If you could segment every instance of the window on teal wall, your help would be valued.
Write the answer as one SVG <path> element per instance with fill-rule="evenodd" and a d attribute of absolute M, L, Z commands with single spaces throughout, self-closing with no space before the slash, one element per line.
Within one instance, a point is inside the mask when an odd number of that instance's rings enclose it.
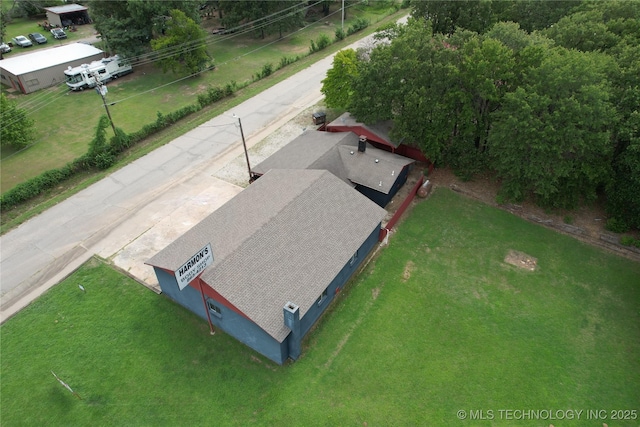
<path fill-rule="evenodd" d="M 207 305 L 209 309 L 210 312 L 218 317 L 222 317 L 222 313 L 220 307 L 216 305 L 215 304 L 213 300 L 207 300 Z"/>
<path fill-rule="evenodd" d="M 324 302 L 328 295 L 328 289 L 325 289 L 318 299 L 317 302 L 318 305 L 320 305 Z"/>
<path fill-rule="evenodd" d="M 355 252 L 350 260 L 349 265 L 352 266 L 357 261 L 358 257 L 358 250 L 355 251 L 357 252 Z"/>

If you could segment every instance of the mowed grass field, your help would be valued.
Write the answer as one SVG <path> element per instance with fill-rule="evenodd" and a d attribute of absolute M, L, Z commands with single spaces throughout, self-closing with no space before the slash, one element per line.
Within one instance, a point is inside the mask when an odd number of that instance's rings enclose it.
<path fill-rule="evenodd" d="M 337 299 L 306 340 L 301 360 L 279 367 L 221 332 L 210 337 L 206 322 L 94 259 L 0 327 L 1 341 L 0 401 L 2 426 L 134 425 L 147 426 L 225 425 L 428 426 L 603 426 L 638 426 L 638 419 L 611 420 L 613 410 L 640 410 L 640 264 L 603 251 L 444 189 L 437 189 L 430 198 L 417 203 L 389 242 Z M 509 418 L 508 410 L 552 411 L 555 417 L 575 409 L 573 420 Z M 537 258 L 537 270 L 530 271 L 505 263 L 504 258 L 513 249 Z M 56 381 L 53 371 L 83 398 L 77 398 Z M 607 419 L 587 419 L 587 410 L 597 411 Z"/>
<path fill-rule="evenodd" d="M 291 58 L 299 56 L 303 59 L 273 74 L 264 82 L 258 82 L 234 96 L 235 105 L 254 95 L 253 86 L 259 91 L 282 80 L 300 70 L 373 32 L 381 24 L 394 21 L 407 14 L 408 10 L 395 11 L 389 3 L 372 2 L 369 6 L 352 7 L 345 22 L 345 30 L 358 18 L 369 19 L 370 27 L 309 57 L 310 42 L 323 34 L 334 40 L 335 30 L 341 26 L 340 12 L 325 18 L 317 13 L 309 16 L 305 27 L 278 40 L 278 33 L 261 40 L 254 33 L 207 37 L 207 46 L 216 68 L 195 77 L 187 77 L 183 74 L 164 73 L 154 64 L 135 67 L 133 74 L 109 83 L 107 99 L 113 122 L 127 133 L 134 132 L 155 121 L 158 113 L 167 114 L 188 105 L 197 103 L 197 96 L 211 86 L 223 87 L 233 81 L 242 86 L 251 83 L 265 65 L 270 63 L 275 71 L 283 57 Z M 100 116 L 106 114 L 101 98 L 95 91 L 71 92 L 62 84 L 26 95 L 13 91 L 9 97 L 35 121 L 36 134 L 35 141 L 28 149 L 18 151 L 8 146 L 1 147 L 0 192 L 5 192 L 19 184 L 48 170 L 61 167 L 85 153 L 93 137 Z M 8 35 L 37 31 L 37 20 L 15 20 L 8 27 Z M 76 42 L 82 36 L 91 36 L 90 31 L 81 26 L 77 33 L 71 33 L 66 43 Z M 7 56 L 57 46 L 60 42 L 50 42 L 45 46 L 23 49 L 17 48 Z M 201 122 L 224 112 L 209 108 L 210 116 L 202 118 Z M 2 91 L 8 88 L 2 84 Z M 109 129 L 108 138 L 113 135 Z M 335 5 L 331 11 L 336 13 Z"/>

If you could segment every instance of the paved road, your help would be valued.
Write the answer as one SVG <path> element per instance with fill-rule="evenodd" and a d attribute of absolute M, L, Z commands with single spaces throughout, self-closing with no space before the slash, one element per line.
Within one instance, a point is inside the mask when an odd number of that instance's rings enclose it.
<path fill-rule="evenodd" d="M 144 261 L 202 218 L 242 189 L 213 177 L 213 173 L 242 152 L 240 134 L 234 114 L 241 118 L 243 130 L 249 146 L 260 141 L 272 131 L 321 99 L 321 81 L 334 60 L 332 56 L 326 58 L 243 103 L 227 113 L 213 119 L 127 166 L 18 227 L 0 238 L 0 322 L 5 320 L 43 292 L 63 279 L 94 254 L 116 261 L 116 265 L 137 266 L 142 272 L 128 271 L 142 281 L 151 273 L 150 267 L 143 266 Z M 355 47 L 371 42 L 368 37 L 351 46 Z"/>

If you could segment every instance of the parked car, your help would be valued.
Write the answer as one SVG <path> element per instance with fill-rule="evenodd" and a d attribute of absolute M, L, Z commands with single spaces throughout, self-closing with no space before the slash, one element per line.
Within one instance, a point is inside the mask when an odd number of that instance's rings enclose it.
<path fill-rule="evenodd" d="M 3 53 L 7 53 L 11 51 L 11 50 L 10 46 L 5 43 L 1 43 L 0 46 L 0 52 Z"/>
<path fill-rule="evenodd" d="M 40 44 L 44 44 L 48 41 L 42 34 L 38 33 L 30 33 L 29 35 L 28 33 L 28 38 L 34 43 Z"/>
<path fill-rule="evenodd" d="M 62 39 L 67 38 L 67 36 L 65 32 L 60 28 L 54 28 L 50 30 L 51 33 L 55 39 Z"/>
<path fill-rule="evenodd" d="M 14 44 L 24 48 L 24 47 L 28 47 L 32 46 L 32 42 L 27 38 L 21 35 L 14 37 L 12 40 Z"/>

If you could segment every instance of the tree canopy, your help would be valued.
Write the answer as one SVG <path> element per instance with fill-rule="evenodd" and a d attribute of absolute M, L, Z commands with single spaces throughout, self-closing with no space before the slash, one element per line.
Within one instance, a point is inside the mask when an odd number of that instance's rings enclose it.
<path fill-rule="evenodd" d="M 34 138 L 34 121 L 29 118 L 26 111 L 17 107 L 16 103 L 8 99 L 4 93 L 0 93 L 0 115 L 2 119 L 0 122 L 0 143 L 4 146 L 10 146 L 14 148 L 23 148 L 30 144 Z"/>
<path fill-rule="evenodd" d="M 329 108 L 344 109 L 348 109 L 351 102 L 351 96 L 353 92 L 352 83 L 358 73 L 356 52 L 352 49 L 346 49 L 339 52 L 335 55 L 332 68 L 328 71 L 327 76 L 323 81 L 322 93 L 325 95 L 325 103 Z"/>
<path fill-rule="evenodd" d="M 604 195 L 610 215 L 626 226 L 640 227 L 640 38 L 640 2 L 544 2 L 538 1 L 502 2 L 483 0 L 479 2 L 415 2 L 412 17 L 406 25 L 386 28 L 382 34 L 392 41 L 387 44 L 381 43 L 366 57 L 356 56 L 355 71 L 343 76 L 344 60 L 337 58 L 322 87 L 329 103 L 347 109 L 359 120 L 369 124 L 384 120 L 393 120 L 392 137 L 416 144 L 435 164 L 451 166 L 461 177 L 469 179 L 479 172 L 489 172 L 501 183 L 500 198 L 517 201 L 529 198 L 543 206 L 569 208 Z M 342 99 L 335 97 L 340 78 L 349 96 Z M 538 7 L 535 17 L 523 12 Z"/>
<path fill-rule="evenodd" d="M 153 50 L 161 53 L 159 64 L 165 72 L 169 70 L 173 72 L 185 71 L 191 74 L 197 73 L 205 69 L 210 58 L 207 52 L 205 40 L 206 33 L 199 25 L 189 18 L 181 10 L 172 10 L 169 18 L 166 23 L 166 29 L 163 35 L 151 41 L 151 45 Z"/>
<path fill-rule="evenodd" d="M 257 36 L 264 38 L 268 35 L 278 32 L 281 38 L 284 32 L 287 32 L 301 25 L 305 8 L 308 2 L 297 0 L 272 0 L 268 1 L 252 0 L 222 0 L 218 2 L 222 17 L 222 23 L 229 29 L 238 27 L 242 25 L 250 23 L 251 27 Z"/>
<path fill-rule="evenodd" d="M 187 0 L 165 0 L 161 1 L 149 0 L 90 0 L 88 4 L 96 30 L 100 33 L 108 48 L 111 52 L 119 54 L 124 57 L 135 57 L 147 53 L 150 49 L 151 40 L 162 35 L 166 32 L 171 10 L 179 10 L 196 23 L 200 23 L 199 3 Z"/>

